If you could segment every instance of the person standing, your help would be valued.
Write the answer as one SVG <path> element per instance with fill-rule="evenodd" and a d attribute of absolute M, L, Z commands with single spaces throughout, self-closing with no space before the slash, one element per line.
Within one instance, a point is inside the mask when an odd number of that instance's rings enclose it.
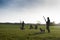
<path fill-rule="evenodd" d="M 33 27 L 31 23 L 30 25 L 30 29 L 33 29 Z"/>
<path fill-rule="evenodd" d="M 47 19 L 46 24 L 46 28 L 48 32 L 49 34 L 50 32 L 50 27 L 49 29 L 50 24 L 50 20 L 48 16 Z"/>
<path fill-rule="evenodd" d="M 36 23 L 35 28 L 36 30 L 38 27 Z"/>
<path fill-rule="evenodd" d="M 23 26 L 21 28 L 23 31 L 24 27 L 24 20 L 21 25 Z"/>

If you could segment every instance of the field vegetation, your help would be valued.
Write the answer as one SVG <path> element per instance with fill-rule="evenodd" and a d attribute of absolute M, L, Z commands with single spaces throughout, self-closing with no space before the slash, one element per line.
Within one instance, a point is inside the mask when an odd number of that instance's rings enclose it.
<path fill-rule="evenodd" d="M 20 29 L 21 25 L 17 24 L 0 24 L 0 40 L 60 40 L 60 26 L 50 26 L 50 28 L 51 32 L 49 33 L 48 33 L 45 27 L 46 26 L 40 26 L 39 24 L 38 29 L 34 29 L 33 27 L 33 29 L 29 29 L 29 25 L 25 25 L 24 29 L 25 28 L 26 29 L 22 30 Z M 46 30 L 45 33 L 40 33 L 39 27 L 40 28 L 45 29 Z M 33 26 L 34 28 L 34 25 Z"/>

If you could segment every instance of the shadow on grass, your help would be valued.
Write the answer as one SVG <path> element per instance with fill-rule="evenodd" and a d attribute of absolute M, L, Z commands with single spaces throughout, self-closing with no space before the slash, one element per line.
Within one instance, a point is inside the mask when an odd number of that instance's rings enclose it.
<path fill-rule="evenodd" d="M 35 35 L 44 34 L 46 32 L 36 32 L 38 33 L 28 34 L 30 36 L 31 35 Z"/>

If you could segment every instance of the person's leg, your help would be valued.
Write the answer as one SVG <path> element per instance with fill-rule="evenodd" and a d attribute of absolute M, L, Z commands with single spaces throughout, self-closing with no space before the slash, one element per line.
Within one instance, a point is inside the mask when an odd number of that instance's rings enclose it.
<path fill-rule="evenodd" d="M 46 28 L 48 32 L 49 34 L 50 32 L 49 25 L 47 25 Z"/>
<path fill-rule="evenodd" d="M 48 25 L 47 30 L 49 34 L 50 32 L 49 26 Z"/>
<path fill-rule="evenodd" d="M 48 27 L 48 33 L 50 33 L 50 29 Z"/>

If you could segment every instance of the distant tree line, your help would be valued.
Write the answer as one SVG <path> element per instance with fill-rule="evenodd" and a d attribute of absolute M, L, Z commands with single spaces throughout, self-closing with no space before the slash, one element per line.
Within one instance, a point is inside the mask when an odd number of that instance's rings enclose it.
<path fill-rule="evenodd" d="M 52 22 L 50 22 L 50 26 L 55 26 L 56 25 L 54 21 Z"/>

